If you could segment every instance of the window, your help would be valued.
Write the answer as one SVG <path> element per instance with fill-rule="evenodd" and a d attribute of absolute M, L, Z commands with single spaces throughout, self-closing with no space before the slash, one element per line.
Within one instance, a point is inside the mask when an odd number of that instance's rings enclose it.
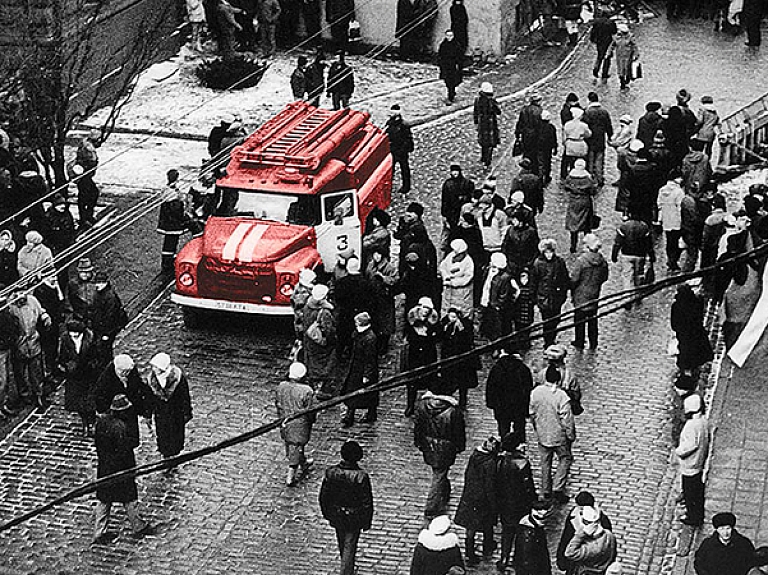
<path fill-rule="evenodd" d="M 354 193 L 350 191 L 345 193 L 336 194 L 324 197 L 324 221 L 340 222 L 345 218 L 354 216 L 354 204 L 355 200 Z"/>
<path fill-rule="evenodd" d="M 221 188 L 221 201 L 215 212 L 218 217 L 248 217 L 300 225 L 312 226 L 317 224 L 319 219 L 319 209 L 317 196 L 307 195 L 294 195 L 226 188 Z"/>

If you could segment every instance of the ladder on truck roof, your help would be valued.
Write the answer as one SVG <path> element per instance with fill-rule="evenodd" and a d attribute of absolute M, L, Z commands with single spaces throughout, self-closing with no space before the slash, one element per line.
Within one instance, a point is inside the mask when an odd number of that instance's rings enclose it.
<path fill-rule="evenodd" d="M 318 161 L 314 156 L 295 155 L 297 148 L 306 147 L 311 135 L 321 132 L 328 122 L 336 113 L 335 111 L 317 108 L 301 121 L 267 144 L 259 151 L 245 151 L 242 158 L 243 163 L 255 163 L 260 164 L 283 165 L 300 168 L 309 167 Z"/>

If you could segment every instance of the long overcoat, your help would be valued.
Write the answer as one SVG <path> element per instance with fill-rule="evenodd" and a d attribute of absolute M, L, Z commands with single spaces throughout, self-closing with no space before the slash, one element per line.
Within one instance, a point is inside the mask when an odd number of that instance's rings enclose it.
<path fill-rule="evenodd" d="M 477 129 L 477 134 L 478 142 L 481 147 L 495 147 L 499 145 L 500 141 L 500 135 L 498 123 L 498 117 L 501 113 L 499 106 L 493 96 L 481 92 L 476 98 L 474 104 L 473 118 Z"/>
<path fill-rule="evenodd" d="M 67 331 L 62 332 L 59 339 L 58 362 L 66 375 L 65 386 L 65 410 L 82 413 L 93 413 L 94 409 L 92 389 L 98 375 L 97 367 L 98 359 L 93 333 L 87 328 L 83 334 L 80 350 L 76 351 L 74 342 Z"/>
<path fill-rule="evenodd" d="M 126 422 L 110 413 L 97 420 L 95 431 L 95 442 L 97 457 L 97 478 L 102 478 L 136 466 L 133 443 Z M 126 503 L 134 501 L 138 498 L 137 488 L 135 478 L 131 477 L 112 484 L 98 487 L 96 493 L 98 500 L 104 503 L 111 503 L 115 502 Z"/>
<path fill-rule="evenodd" d="M 566 229 L 570 232 L 578 232 L 582 231 L 587 232 L 592 229 L 592 221 L 594 213 L 593 198 L 597 191 L 597 185 L 591 175 L 587 174 L 582 176 L 578 176 L 569 174 L 565 181 L 564 186 L 568 194 L 568 207 L 566 215 L 565 224 Z"/>
<path fill-rule="evenodd" d="M 464 486 L 460 501 L 454 519 L 455 523 L 469 530 L 481 531 L 495 524 L 497 515 L 496 470 L 496 453 L 475 449 L 470 456 L 465 475 Z"/>
<path fill-rule="evenodd" d="M 343 394 L 347 394 L 362 388 L 378 383 L 379 377 L 377 342 L 376 334 L 369 328 L 362 332 L 354 331 L 352 350 L 349 370 L 344 383 Z M 376 392 L 353 398 L 346 401 L 346 405 L 351 409 L 374 408 L 379 405 L 379 394 Z M 367 378 L 367 382 L 363 382 L 363 378 Z"/>
<path fill-rule="evenodd" d="M 190 394 L 187 379 L 180 368 L 172 365 L 167 380 L 166 388 L 161 387 L 155 374 L 151 372 L 147 383 L 149 390 L 147 397 L 150 412 L 154 415 L 158 450 L 162 455 L 167 457 L 174 456 L 180 453 L 184 447 L 186 425 L 192 418 L 192 410 Z"/>

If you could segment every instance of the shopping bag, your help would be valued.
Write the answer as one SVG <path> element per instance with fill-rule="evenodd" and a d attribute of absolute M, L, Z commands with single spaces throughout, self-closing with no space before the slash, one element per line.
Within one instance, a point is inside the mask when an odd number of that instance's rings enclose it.
<path fill-rule="evenodd" d="M 639 60 L 632 61 L 632 78 L 635 80 L 643 78 L 643 71 L 642 64 Z"/>

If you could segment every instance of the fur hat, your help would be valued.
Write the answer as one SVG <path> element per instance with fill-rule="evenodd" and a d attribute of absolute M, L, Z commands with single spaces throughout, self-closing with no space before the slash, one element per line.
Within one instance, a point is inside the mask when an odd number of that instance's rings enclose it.
<path fill-rule="evenodd" d="M 450 246 L 452 250 L 459 254 L 467 252 L 468 247 L 465 241 L 459 238 L 452 240 Z"/>
<path fill-rule="evenodd" d="M 313 299 L 318 300 L 322 300 L 326 298 L 328 294 L 329 290 L 328 286 L 322 284 L 318 284 L 313 286 L 311 295 Z"/>
<path fill-rule="evenodd" d="M 497 268 L 501 269 L 505 269 L 508 264 L 507 258 L 505 254 L 501 252 L 495 252 L 491 254 L 490 261 L 491 265 Z"/>
<path fill-rule="evenodd" d="M 600 516 L 598 511 L 592 506 L 584 506 L 581 511 L 582 520 L 589 523 L 593 523 L 599 520 Z"/>
<path fill-rule="evenodd" d="M 434 309 L 434 304 L 431 298 L 424 296 L 425 297 L 421 297 L 418 301 L 418 305 L 429 308 L 430 309 Z"/>
<path fill-rule="evenodd" d="M 591 250 L 594 251 L 598 250 L 601 246 L 601 241 L 599 237 L 595 234 L 591 233 L 587 233 L 583 238 L 583 242 L 586 247 Z"/>
<path fill-rule="evenodd" d="M 299 276 L 299 283 L 306 287 L 313 287 L 313 284 L 316 278 L 316 274 L 313 270 L 305 268 L 300 271 Z"/>
<path fill-rule="evenodd" d="M 298 362 L 293 362 L 289 367 L 289 378 L 293 380 L 300 380 L 306 375 L 307 371 L 305 364 Z"/>
<path fill-rule="evenodd" d="M 722 512 L 714 515 L 712 519 L 712 524 L 715 529 L 722 526 L 729 526 L 733 527 L 736 523 L 736 518 L 734 514 L 730 512 Z"/>
<path fill-rule="evenodd" d="M 495 92 L 491 83 L 486 81 L 481 83 L 480 92 L 491 95 Z"/>
<path fill-rule="evenodd" d="M 366 327 L 371 325 L 371 318 L 368 312 L 363 311 L 355 315 L 354 318 L 355 323 L 361 327 Z"/>
<path fill-rule="evenodd" d="M 155 367 L 162 371 L 167 371 L 171 364 L 171 359 L 169 355 L 165 353 L 161 352 L 153 357 L 150 361 L 150 366 Z"/>
<path fill-rule="evenodd" d="M 340 452 L 343 459 L 348 462 L 356 463 L 363 458 L 363 451 L 359 443 L 353 440 L 347 440 L 342 446 Z"/>
<path fill-rule="evenodd" d="M 417 202 L 411 202 L 406 209 L 406 213 L 407 212 L 413 213 L 420 217 L 423 216 L 424 210 L 424 206 Z"/>
<path fill-rule="evenodd" d="M 131 408 L 132 404 L 128 398 L 125 394 L 117 394 L 112 400 L 110 406 L 110 411 L 123 411 Z"/>
<path fill-rule="evenodd" d="M 133 360 L 129 355 L 125 354 L 117 354 L 113 360 L 113 364 L 116 370 L 121 371 L 127 371 L 132 370 L 135 364 Z"/>
<path fill-rule="evenodd" d="M 437 535 L 441 535 L 445 533 L 451 528 L 452 522 L 448 515 L 441 515 L 432 519 L 429 525 L 428 529 L 432 534 Z"/>
<path fill-rule="evenodd" d="M 544 353 L 545 359 L 552 361 L 562 361 L 567 355 L 567 350 L 564 345 L 557 344 L 553 344 L 546 348 Z"/>
<path fill-rule="evenodd" d="M 359 274 L 361 267 L 360 259 L 356 257 L 350 257 L 347 261 L 346 270 L 351 274 Z"/>
<path fill-rule="evenodd" d="M 517 204 L 524 204 L 525 200 L 525 195 L 523 191 L 519 190 L 517 190 L 511 194 L 510 199 Z"/>
<path fill-rule="evenodd" d="M 636 153 L 643 149 L 645 147 L 643 142 L 638 139 L 634 139 L 630 142 L 629 146 L 629 150 Z"/>
<path fill-rule="evenodd" d="M 623 124 L 630 125 L 634 122 L 632 116 L 628 114 L 625 114 L 621 116 L 620 115 L 619 122 Z"/>
<path fill-rule="evenodd" d="M 701 396 L 697 394 L 692 394 L 685 398 L 683 402 L 684 412 L 687 414 L 694 413 L 698 413 L 702 411 L 702 403 Z"/>

